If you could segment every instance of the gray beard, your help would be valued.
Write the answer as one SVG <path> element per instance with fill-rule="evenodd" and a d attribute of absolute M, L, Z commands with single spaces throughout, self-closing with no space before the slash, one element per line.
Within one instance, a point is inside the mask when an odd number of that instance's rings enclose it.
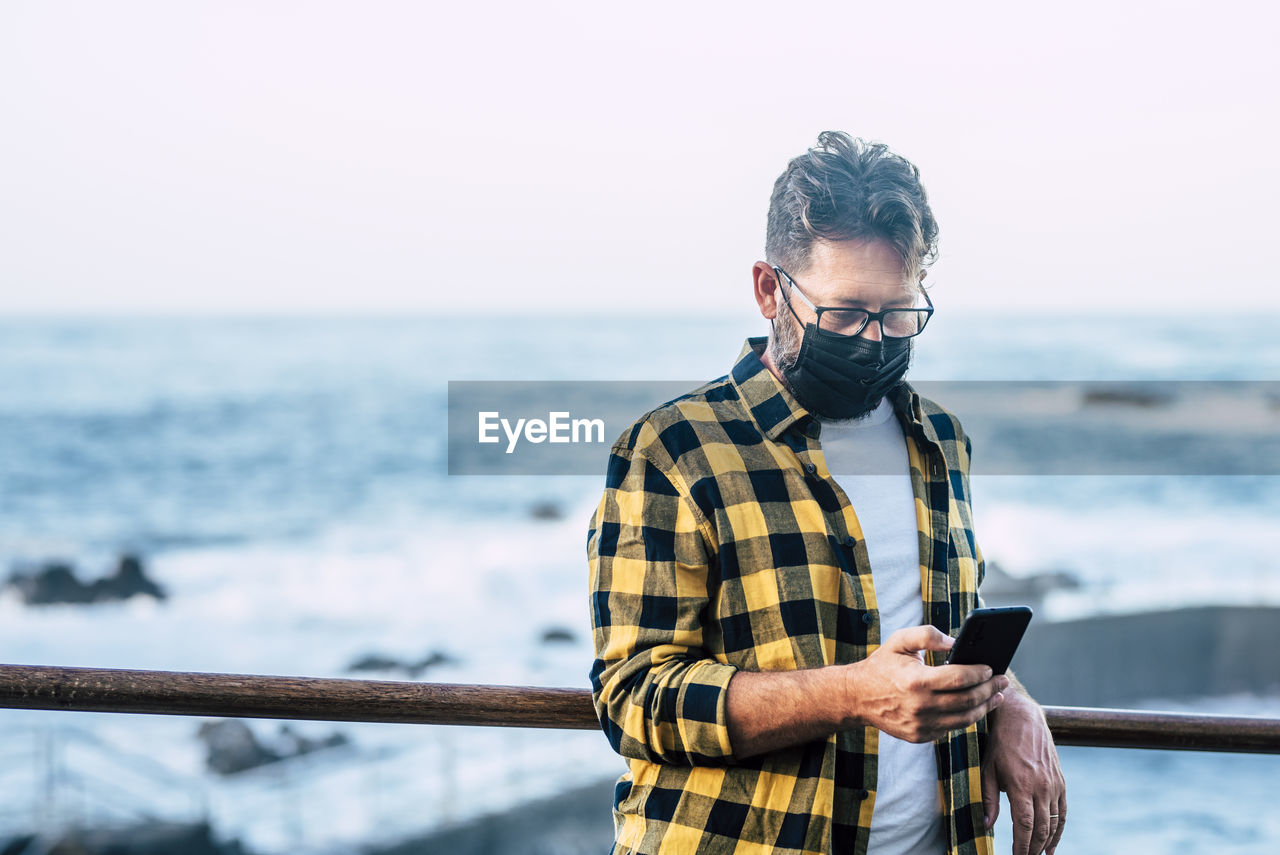
<path fill-rule="evenodd" d="M 774 322 L 768 344 L 768 351 L 771 359 L 780 372 L 787 372 L 796 364 L 801 343 L 801 335 L 792 319 L 788 318 L 782 323 Z"/>

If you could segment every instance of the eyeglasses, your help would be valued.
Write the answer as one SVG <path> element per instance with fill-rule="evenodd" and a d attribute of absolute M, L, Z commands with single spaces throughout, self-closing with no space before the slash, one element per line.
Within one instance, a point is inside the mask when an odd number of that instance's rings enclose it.
<path fill-rule="evenodd" d="M 791 288 L 816 314 L 816 325 L 822 330 L 846 336 L 857 336 L 874 320 L 880 323 L 883 336 L 887 338 L 908 338 L 918 335 L 923 331 L 934 311 L 927 292 L 921 291 L 927 305 L 923 308 L 894 308 L 873 312 L 862 309 L 839 307 L 818 307 L 808 299 L 788 274 L 779 267 L 773 266 L 775 274 L 785 279 Z M 798 322 L 799 318 L 789 300 L 783 299 Z"/>

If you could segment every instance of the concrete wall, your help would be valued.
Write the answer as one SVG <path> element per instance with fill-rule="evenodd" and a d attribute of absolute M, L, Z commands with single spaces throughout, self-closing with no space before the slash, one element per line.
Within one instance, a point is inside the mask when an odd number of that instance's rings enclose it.
<path fill-rule="evenodd" d="M 1280 641 L 1280 608 L 1211 606 L 1129 615 L 1098 617 L 1062 622 L 1032 621 L 1011 667 L 1039 702 L 1051 705 L 1088 706 L 1118 706 L 1155 698 L 1177 699 L 1248 692 L 1261 694 L 1280 691 Z"/>

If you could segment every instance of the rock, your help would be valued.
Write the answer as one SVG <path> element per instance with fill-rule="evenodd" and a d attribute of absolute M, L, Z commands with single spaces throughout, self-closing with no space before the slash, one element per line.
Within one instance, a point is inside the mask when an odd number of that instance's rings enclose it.
<path fill-rule="evenodd" d="M 380 654 L 367 654 L 348 665 L 346 669 L 347 673 L 377 671 L 407 670 L 408 666 L 397 659 Z"/>
<path fill-rule="evenodd" d="M 1124 405 L 1145 408 L 1151 408 L 1169 404 L 1173 398 L 1167 392 L 1159 391 L 1154 388 L 1146 388 L 1130 386 L 1098 386 L 1085 390 L 1082 401 L 1084 405 Z"/>
<path fill-rule="evenodd" d="M 365 855 L 518 855 L 594 855 L 610 851 L 614 836 L 611 809 L 617 779 L 611 778 L 592 782 L 573 789 L 432 831 L 424 836 L 389 845 L 365 847 Z"/>
<path fill-rule="evenodd" d="M 276 751 L 286 758 L 298 756 L 329 748 L 341 747 L 350 744 L 350 739 L 344 734 L 336 731 L 325 737 L 317 739 L 298 733 L 288 724 L 283 724 L 275 741 Z"/>
<path fill-rule="evenodd" d="M 457 658 L 443 651 L 432 651 L 427 656 L 410 666 L 408 672 L 412 678 L 416 678 L 428 669 L 443 665 L 451 665 L 458 664 Z"/>
<path fill-rule="evenodd" d="M 432 651 L 422 659 L 415 662 L 409 662 L 379 653 L 366 654 L 346 667 L 348 672 L 400 671 L 414 680 L 425 671 L 436 666 L 457 664 L 457 658 L 443 651 Z"/>
<path fill-rule="evenodd" d="M 229 719 L 202 723 L 196 733 L 207 747 L 206 766 L 221 775 L 230 775 L 280 760 L 283 756 L 261 744 L 250 728 L 242 720 Z"/>
<path fill-rule="evenodd" d="M 1041 609 L 1048 594 L 1056 590 L 1076 590 L 1081 588 L 1082 584 L 1076 575 L 1066 570 L 1056 570 L 1024 576 L 1012 576 L 996 561 L 988 560 L 985 566 L 986 570 L 980 593 L 987 606 L 1027 605 L 1037 612 Z"/>
<path fill-rule="evenodd" d="M 530 510 L 530 514 L 534 519 L 552 521 L 564 519 L 565 515 L 563 509 L 557 504 L 551 501 L 541 501 L 532 506 Z"/>
<path fill-rule="evenodd" d="M 53 844 L 19 851 L 43 852 L 47 855 L 151 855 L 170 855 L 177 852 L 186 855 L 245 855 L 245 851 L 238 841 L 221 843 L 216 840 L 208 823 L 178 823 L 151 821 L 124 828 L 71 829 L 61 834 Z"/>
<path fill-rule="evenodd" d="M 322 750 L 349 745 L 351 741 L 346 735 L 336 731 L 325 737 L 317 739 L 298 733 L 289 724 L 282 724 L 276 737 L 268 741 L 272 744 L 264 744 L 242 720 L 229 719 L 202 723 L 196 734 L 207 746 L 206 766 L 221 775 L 230 775 Z"/>
<path fill-rule="evenodd" d="M 31 575 L 13 573 L 8 584 L 18 591 L 27 605 L 73 604 L 87 604 L 125 600 L 141 594 L 163 601 L 167 596 L 162 588 L 146 576 L 141 559 L 129 553 L 121 556 L 114 575 L 96 580 L 87 584 L 81 581 L 70 564 L 59 561 L 50 562 Z"/>
<path fill-rule="evenodd" d="M 21 855 L 28 850 L 36 839 L 36 834 L 25 833 L 14 836 L 0 836 L 0 855 Z"/>
<path fill-rule="evenodd" d="M 563 627 L 551 627 L 544 630 L 541 636 L 541 642 L 545 644 L 558 643 L 574 643 L 578 640 L 575 633 L 568 629 Z"/>
<path fill-rule="evenodd" d="M 141 560 L 133 554 L 125 554 L 120 557 L 115 576 L 97 580 L 91 586 L 94 591 L 96 601 L 128 599 L 137 595 L 147 595 L 159 600 L 165 600 L 167 596 L 164 590 L 157 584 L 146 576 Z"/>
<path fill-rule="evenodd" d="M 71 566 L 60 562 L 48 563 L 33 575 L 21 575 L 14 573 L 8 584 L 17 589 L 27 605 L 41 605 L 65 603 L 78 604 L 86 604 L 93 601 L 92 587 L 84 585 L 75 575 Z"/>

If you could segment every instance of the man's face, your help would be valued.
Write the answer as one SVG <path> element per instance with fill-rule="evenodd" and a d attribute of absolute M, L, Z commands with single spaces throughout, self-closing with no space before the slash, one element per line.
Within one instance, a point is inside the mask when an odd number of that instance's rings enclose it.
<path fill-rule="evenodd" d="M 811 246 L 810 263 L 803 271 L 787 270 L 805 295 L 815 306 L 859 308 L 875 311 L 891 308 L 908 308 L 915 305 L 920 293 L 919 285 L 912 280 L 897 254 L 889 244 L 876 240 L 850 240 L 846 241 L 817 241 Z M 804 325 L 815 321 L 815 312 L 784 282 L 778 292 L 771 347 L 773 360 L 779 369 L 785 370 L 793 365 L 798 354 Z M 879 322 L 870 322 L 859 335 L 864 338 L 877 341 L 882 337 Z M 790 310 L 783 301 L 790 300 Z"/>

